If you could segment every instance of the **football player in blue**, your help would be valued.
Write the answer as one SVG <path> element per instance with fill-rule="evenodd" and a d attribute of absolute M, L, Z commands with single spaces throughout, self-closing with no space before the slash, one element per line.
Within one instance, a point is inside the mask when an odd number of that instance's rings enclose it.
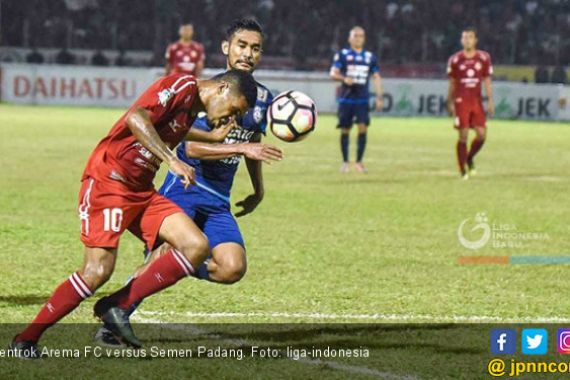
<path fill-rule="evenodd" d="M 195 277 L 217 283 L 230 284 L 237 282 L 244 276 L 247 266 L 245 244 L 238 225 L 230 209 L 230 192 L 241 158 L 244 157 L 253 187 L 253 193 L 234 205 L 240 209 L 234 216 L 239 217 L 252 213 L 264 198 L 264 186 L 262 174 L 262 163 L 282 160 L 282 152 L 278 147 L 260 143 L 266 127 L 266 112 L 273 99 L 271 92 L 264 86 L 258 82 L 258 97 L 255 107 L 249 110 L 244 116 L 227 126 L 215 129 L 209 127 L 205 116 L 196 120 L 188 135 L 188 140 L 177 148 L 177 157 L 195 168 L 197 186 L 193 186 L 186 190 L 180 179 L 172 173 L 168 173 L 159 192 L 177 204 L 196 222 L 208 239 L 212 255 L 195 272 Z M 227 58 L 227 69 L 237 69 L 253 72 L 261 59 L 263 38 L 262 27 L 254 19 L 241 19 L 234 22 L 227 30 L 222 46 L 222 52 Z M 96 332 L 95 341 L 102 345 L 121 345 L 104 325 Z M 145 254 L 146 262 L 136 273 L 141 273 L 151 261 L 170 249 L 164 244 Z M 132 313 L 138 305 L 134 305 Z"/>
<path fill-rule="evenodd" d="M 348 41 L 351 48 L 345 48 L 335 54 L 333 64 L 330 71 L 330 76 L 335 80 L 342 82 L 340 93 L 338 97 L 338 126 L 341 130 L 341 148 L 343 160 L 341 172 L 345 173 L 349 171 L 349 135 L 352 125 L 356 122 L 358 126 L 358 142 L 355 168 L 359 172 L 367 172 L 362 162 L 366 145 L 367 135 L 367 129 L 370 123 L 369 110 L 369 80 L 372 76 L 376 96 L 375 101 L 375 111 L 381 111 L 383 104 L 383 93 L 377 58 L 373 53 L 364 49 L 365 37 L 365 32 L 362 27 L 356 26 L 351 29 Z"/>

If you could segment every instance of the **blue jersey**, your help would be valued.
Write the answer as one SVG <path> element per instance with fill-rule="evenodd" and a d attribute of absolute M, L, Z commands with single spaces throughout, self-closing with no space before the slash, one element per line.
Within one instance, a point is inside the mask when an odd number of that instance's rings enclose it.
<path fill-rule="evenodd" d="M 230 193 L 233 182 L 241 157 L 238 155 L 221 160 L 200 160 L 187 157 L 184 146 L 189 142 L 184 142 L 177 147 L 177 157 L 195 168 L 197 185 L 192 187 L 192 190 L 185 191 L 179 178 L 169 171 L 159 192 L 169 198 L 174 198 L 176 193 L 193 195 L 189 193 L 202 192 L 204 196 L 213 196 L 212 203 L 219 203 L 221 199 L 225 203 L 229 204 Z M 222 143 L 231 144 L 250 142 L 255 133 L 265 133 L 267 122 L 266 116 L 267 110 L 273 99 L 271 92 L 258 82 L 258 95 L 255 107 L 248 110 L 243 117 L 238 118 L 236 127 L 232 129 Z M 212 128 L 208 125 L 206 117 L 196 118 L 192 128 L 211 132 Z"/>
<path fill-rule="evenodd" d="M 364 50 L 358 52 L 349 48 L 344 48 L 335 55 L 333 61 L 333 68 L 338 68 L 343 75 L 353 79 L 353 85 L 342 84 L 341 91 L 338 99 L 339 103 L 358 104 L 367 104 L 369 100 L 369 79 L 372 74 L 379 72 L 377 57 L 371 52 Z"/>

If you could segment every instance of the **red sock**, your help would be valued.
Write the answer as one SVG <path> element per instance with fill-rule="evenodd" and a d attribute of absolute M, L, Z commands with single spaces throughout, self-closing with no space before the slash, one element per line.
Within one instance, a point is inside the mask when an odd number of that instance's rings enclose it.
<path fill-rule="evenodd" d="M 481 139 L 475 138 L 472 142 L 469 152 L 468 156 L 468 160 L 472 160 L 473 158 L 482 147 L 484 145 L 485 139 Z"/>
<path fill-rule="evenodd" d="M 467 146 L 466 142 L 457 141 L 457 147 L 456 145 L 458 163 L 461 174 L 465 174 L 465 166 L 467 158 Z"/>
<path fill-rule="evenodd" d="M 28 341 L 37 342 L 45 330 L 52 325 L 56 323 L 76 308 L 83 300 L 92 295 L 91 291 L 85 282 L 81 277 L 78 272 L 74 272 L 68 279 L 58 286 L 51 297 L 41 309 L 30 325 L 20 334 L 16 338 L 17 341 Z"/>
<path fill-rule="evenodd" d="M 173 285 L 181 279 L 194 273 L 194 270 L 191 264 L 185 256 L 175 249 L 170 249 L 167 253 L 152 262 L 148 268 L 139 276 L 133 279 L 129 284 L 110 296 L 116 305 L 123 309 L 128 309 L 134 304 L 139 302 L 143 299 L 157 292 Z"/>

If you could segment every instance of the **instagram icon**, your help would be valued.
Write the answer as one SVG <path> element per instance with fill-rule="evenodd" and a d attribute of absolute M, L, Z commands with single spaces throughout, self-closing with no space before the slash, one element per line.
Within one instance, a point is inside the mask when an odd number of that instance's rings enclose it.
<path fill-rule="evenodd" d="M 563 354 L 570 354 L 570 329 L 558 329 L 557 350 L 558 353 Z"/>

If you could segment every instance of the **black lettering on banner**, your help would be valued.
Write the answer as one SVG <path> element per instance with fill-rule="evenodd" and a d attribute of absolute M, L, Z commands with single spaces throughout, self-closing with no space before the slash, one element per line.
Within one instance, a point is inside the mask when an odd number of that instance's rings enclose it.
<path fill-rule="evenodd" d="M 550 101 L 550 99 L 538 99 L 538 116 L 550 117 L 550 112 L 549 114 L 548 108 Z"/>

